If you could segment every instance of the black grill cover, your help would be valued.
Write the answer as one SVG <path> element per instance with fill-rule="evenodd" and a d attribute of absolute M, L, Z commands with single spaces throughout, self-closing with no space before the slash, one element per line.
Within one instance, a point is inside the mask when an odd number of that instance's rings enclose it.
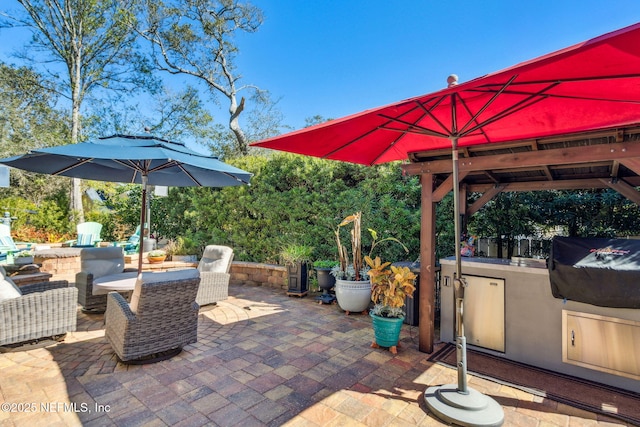
<path fill-rule="evenodd" d="M 549 271 L 552 294 L 557 298 L 566 299 L 605 307 L 628 308 L 640 308 L 640 240 L 624 239 L 580 238 L 555 237 L 552 242 Z"/>

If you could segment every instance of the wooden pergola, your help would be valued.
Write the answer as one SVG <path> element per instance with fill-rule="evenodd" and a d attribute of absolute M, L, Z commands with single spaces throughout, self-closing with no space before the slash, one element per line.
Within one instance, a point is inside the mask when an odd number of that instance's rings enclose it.
<path fill-rule="evenodd" d="M 466 217 L 471 216 L 501 192 L 549 190 L 604 189 L 611 188 L 640 206 L 640 192 L 635 188 L 640 186 L 640 125 L 621 128 L 549 138 L 461 147 L 459 157 L 460 215 Z M 401 166 L 406 174 L 420 176 L 422 186 L 421 205 L 422 212 L 421 223 L 419 327 L 419 351 L 432 353 L 435 339 L 435 222 L 435 205 L 454 188 L 451 150 L 409 153 L 410 163 Z M 480 193 L 481 197 L 470 205 L 466 204 L 468 193 Z"/>

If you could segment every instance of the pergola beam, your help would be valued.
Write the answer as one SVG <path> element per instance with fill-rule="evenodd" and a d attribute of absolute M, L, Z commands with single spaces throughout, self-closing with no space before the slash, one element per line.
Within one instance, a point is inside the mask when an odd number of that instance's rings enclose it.
<path fill-rule="evenodd" d="M 453 190 L 453 175 L 449 175 L 446 180 L 441 183 L 433 192 L 432 197 L 434 202 L 438 202 L 442 200 L 449 192 Z M 469 172 L 465 172 L 463 173 L 459 173 L 459 180 L 461 181 L 467 176 Z"/>
<path fill-rule="evenodd" d="M 625 182 L 621 180 L 613 179 L 600 179 L 601 182 L 610 188 L 616 191 L 628 199 L 640 206 L 640 193 L 633 187 Z"/>
<path fill-rule="evenodd" d="M 481 197 L 472 204 L 466 211 L 466 216 L 470 216 L 478 211 L 491 200 L 505 189 L 505 185 L 496 185 L 486 190 Z"/>
<path fill-rule="evenodd" d="M 505 188 L 501 191 L 514 192 L 532 191 L 555 190 L 578 190 L 590 188 L 596 189 L 611 188 L 605 182 L 606 180 L 596 178 L 594 179 L 580 179 L 556 181 L 533 181 L 525 182 L 505 183 L 499 184 Z M 485 193 L 495 186 L 495 184 L 469 184 L 469 192 Z M 630 185 L 636 186 L 640 186 L 640 178 L 627 180 Z"/>
<path fill-rule="evenodd" d="M 460 172 L 488 171 L 506 169 L 511 169 L 541 168 L 549 166 L 599 162 L 600 161 L 621 161 L 624 165 L 624 160 L 630 158 L 640 158 L 640 141 L 592 145 L 588 147 L 567 147 L 534 151 L 461 158 L 459 162 Z M 402 165 L 403 171 L 409 175 L 418 175 L 423 173 L 440 174 L 452 172 L 452 165 L 450 159 L 419 162 Z"/>

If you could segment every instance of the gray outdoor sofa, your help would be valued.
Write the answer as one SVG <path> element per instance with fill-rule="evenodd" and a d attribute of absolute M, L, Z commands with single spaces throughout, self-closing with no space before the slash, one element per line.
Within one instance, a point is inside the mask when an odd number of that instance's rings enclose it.
<path fill-rule="evenodd" d="M 77 320 L 77 289 L 69 285 L 68 280 L 37 283 L 17 287 L 10 278 L 6 276 L 5 270 L 0 266 L 0 345 L 7 345 L 45 338 L 59 336 L 76 330 Z"/>

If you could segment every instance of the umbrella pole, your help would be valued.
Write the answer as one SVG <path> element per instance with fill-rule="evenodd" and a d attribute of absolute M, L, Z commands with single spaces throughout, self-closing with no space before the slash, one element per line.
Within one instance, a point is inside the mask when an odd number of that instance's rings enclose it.
<path fill-rule="evenodd" d="M 145 233 L 146 211 L 147 185 L 148 179 L 147 175 L 142 174 L 142 199 L 141 201 L 142 205 L 140 219 L 140 232 L 141 234 L 139 242 L 138 267 L 137 282 L 142 283 L 142 268 L 144 247 Z"/>
<path fill-rule="evenodd" d="M 468 394 L 467 382 L 466 339 L 464 335 L 463 313 L 465 280 L 462 278 L 460 237 L 461 235 L 461 228 L 459 190 L 458 155 L 457 138 L 452 138 L 452 158 L 453 164 L 452 171 L 453 179 L 454 217 L 455 249 L 455 254 L 456 270 L 454 278 L 454 289 L 456 309 L 456 345 L 458 380 L 458 393 Z"/>
<path fill-rule="evenodd" d="M 455 246 L 456 270 L 454 278 L 456 306 L 456 344 L 458 384 L 450 384 L 429 387 L 425 392 L 425 401 L 429 410 L 439 418 L 453 424 L 464 426 L 501 426 L 504 421 L 504 412 L 501 406 L 493 399 L 472 388 L 467 388 L 466 369 L 466 337 L 464 336 L 463 319 L 464 281 L 462 277 L 460 240 L 461 231 L 459 203 L 458 158 L 457 137 L 452 137 L 452 174 L 453 182 Z"/>

